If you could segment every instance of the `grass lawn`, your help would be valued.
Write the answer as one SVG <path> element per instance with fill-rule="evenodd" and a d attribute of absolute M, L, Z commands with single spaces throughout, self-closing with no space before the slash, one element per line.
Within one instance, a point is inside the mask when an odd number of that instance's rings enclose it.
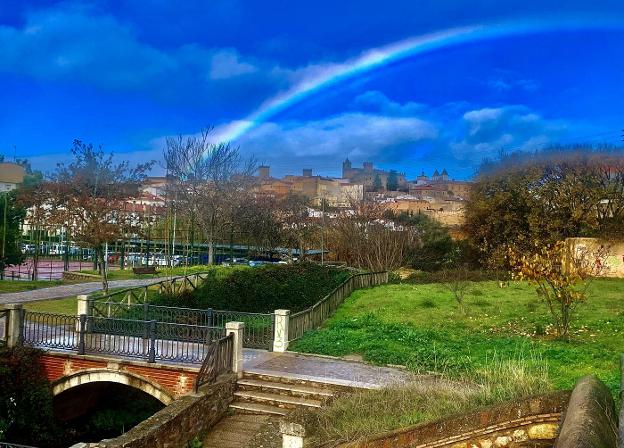
<path fill-rule="evenodd" d="M 479 282 L 472 285 L 466 297 L 467 310 L 465 314 L 459 310 L 451 294 L 441 284 L 396 284 L 356 291 L 321 329 L 307 334 L 290 345 L 290 350 L 338 356 L 359 354 L 369 361 L 381 364 L 401 364 L 417 372 L 432 371 L 444 372 L 459 377 L 477 372 L 493 359 L 505 360 L 529 357 L 547 365 L 550 384 L 557 389 L 571 388 L 579 377 L 588 374 L 595 374 L 606 383 L 616 396 L 619 384 L 619 356 L 624 350 L 624 279 L 599 279 L 590 285 L 588 302 L 579 306 L 572 324 L 572 337 L 569 343 L 555 338 L 550 323 L 550 315 L 546 304 L 538 300 L 534 289 L 525 283 L 513 282 L 506 288 L 500 288 L 496 282 Z"/>
<path fill-rule="evenodd" d="M 199 265 L 190 267 L 180 266 L 171 268 L 162 266 L 157 267 L 158 274 L 157 277 L 176 276 L 181 276 L 201 272 L 205 272 L 214 269 L 227 271 L 232 269 L 232 268 L 220 266 Z M 155 277 L 151 274 L 145 275 L 135 275 L 132 270 L 132 267 L 128 267 L 123 270 L 117 269 L 108 271 L 108 279 L 111 280 L 137 279 L 150 278 Z M 99 275 L 98 271 L 92 270 L 81 270 L 80 272 L 88 274 Z"/>
<path fill-rule="evenodd" d="M 63 284 L 63 281 L 47 281 L 43 280 L 33 281 L 26 281 L 0 280 L 0 293 L 10 293 L 31 290 L 56 286 Z"/>
<path fill-rule="evenodd" d="M 75 315 L 77 311 L 77 297 L 75 296 L 65 298 L 30 302 L 24 303 L 24 308 L 29 311 L 43 312 L 47 313 Z"/>

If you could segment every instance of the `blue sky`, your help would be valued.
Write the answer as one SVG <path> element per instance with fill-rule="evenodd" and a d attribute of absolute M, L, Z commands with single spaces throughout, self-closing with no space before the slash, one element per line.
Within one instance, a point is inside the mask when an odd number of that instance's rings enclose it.
<path fill-rule="evenodd" d="M 339 175 L 341 161 L 348 156 L 356 165 L 367 159 L 410 175 L 446 167 L 455 178 L 468 178 L 483 158 L 494 156 L 501 150 L 533 150 L 555 143 L 585 142 L 619 144 L 624 121 L 624 4 L 620 1 L 478 1 L 358 1 L 194 0 L 28 1 L 0 2 L 0 153 L 30 158 L 36 168 L 49 170 L 66 157 L 74 137 L 101 145 L 132 161 L 159 159 L 166 136 L 195 133 L 208 124 L 216 127 L 215 137 L 231 139 L 243 151 L 272 166 L 272 174 L 298 173 L 304 166 L 326 175 Z M 391 53 L 391 49 L 432 33 L 464 33 L 463 29 L 485 30 L 486 36 L 439 40 L 441 44 L 395 56 L 356 70 L 361 60 Z"/>

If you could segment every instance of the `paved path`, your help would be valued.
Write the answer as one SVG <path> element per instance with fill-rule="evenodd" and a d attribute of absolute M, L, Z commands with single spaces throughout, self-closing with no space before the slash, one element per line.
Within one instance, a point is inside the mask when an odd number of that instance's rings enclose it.
<path fill-rule="evenodd" d="M 258 374 L 275 375 L 289 378 L 328 383 L 337 385 L 367 388 L 376 388 L 394 384 L 406 383 L 413 380 L 417 377 L 409 372 L 401 369 L 375 366 L 361 362 L 344 360 L 338 358 L 334 358 L 289 352 L 283 353 L 278 353 L 259 350 L 244 349 L 244 371 Z"/>
<path fill-rule="evenodd" d="M 244 448 L 249 447 L 249 442 L 268 421 L 273 420 L 277 421 L 279 419 L 263 415 L 255 415 L 236 414 L 232 415 L 227 415 L 223 418 L 217 424 L 207 435 L 203 441 L 203 448 Z"/>
<path fill-rule="evenodd" d="M 51 287 L 12 293 L 0 294 L 0 305 L 10 303 L 22 303 L 42 300 L 57 299 L 100 291 L 102 288 L 101 282 L 87 282 L 78 284 L 64 285 Z M 109 288 L 126 288 L 149 285 L 167 278 L 150 278 L 148 279 L 134 279 L 109 281 Z"/>

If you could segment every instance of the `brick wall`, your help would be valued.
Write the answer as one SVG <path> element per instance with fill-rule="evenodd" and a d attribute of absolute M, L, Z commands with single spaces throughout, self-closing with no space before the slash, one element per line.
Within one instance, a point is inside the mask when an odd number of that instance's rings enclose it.
<path fill-rule="evenodd" d="M 109 359 L 88 355 L 60 354 L 48 354 L 43 355 L 41 359 L 46 376 L 50 382 L 55 383 L 63 378 L 80 372 L 98 369 L 104 369 L 121 373 L 125 372 L 145 378 L 159 385 L 169 394 L 173 397 L 179 397 L 191 391 L 197 374 L 197 368 L 189 368 L 159 364 L 149 364 L 145 362 L 124 360 Z"/>

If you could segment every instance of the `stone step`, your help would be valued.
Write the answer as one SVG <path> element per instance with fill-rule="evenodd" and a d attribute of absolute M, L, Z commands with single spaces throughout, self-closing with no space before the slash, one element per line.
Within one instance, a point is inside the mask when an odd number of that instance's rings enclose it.
<path fill-rule="evenodd" d="M 275 382 L 286 384 L 292 384 L 305 385 L 322 388 L 330 388 L 333 390 L 353 390 L 353 388 L 348 386 L 344 386 L 330 382 L 325 382 L 320 379 L 299 378 L 295 376 L 288 375 L 280 376 L 282 375 L 263 372 L 257 372 L 253 370 L 245 370 L 243 374 L 243 378 L 261 380 Z"/>
<path fill-rule="evenodd" d="M 203 441 L 203 448 L 237 448 L 248 447 L 248 443 L 266 423 L 270 417 L 268 415 L 248 414 L 232 414 L 224 417 L 206 436 Z"/>
<path fill-rule="evenodd" d="M 258 402 L 275 406 L 292 409 L 300 407 L 305 407 L 318 408 L 322 407 L 323 401 L 307 398 L 284 395 L 255 391 L 235 391 L 234 396 L 244 401 Z"/>
<path fill-rule="evenodd" d="M 268 415 L 285 416 L 288 414 L 289 410 L 275 406 L 266 405 L 258 403 L 253 402 L 239 401 L 237 400 L 230 404 L 229 408 L 235 410 L 238 415 L 238 413 L 249 414 L 259 414 Z"/>
<path fill-rule="evenodd" d="M 271 381 L 243 378 L 237 382 L 238 389 L 245 391 L 254 391 L 252 390 L 269 391 L 275 393 L 293 396 L 297 396 L 307 398 L 314 398 L 319 400 L 323 400 L 333 396 L 333 391 L 325 388 L 321 388 L 313 386 L 297 384 L 291 384 Z"/>

